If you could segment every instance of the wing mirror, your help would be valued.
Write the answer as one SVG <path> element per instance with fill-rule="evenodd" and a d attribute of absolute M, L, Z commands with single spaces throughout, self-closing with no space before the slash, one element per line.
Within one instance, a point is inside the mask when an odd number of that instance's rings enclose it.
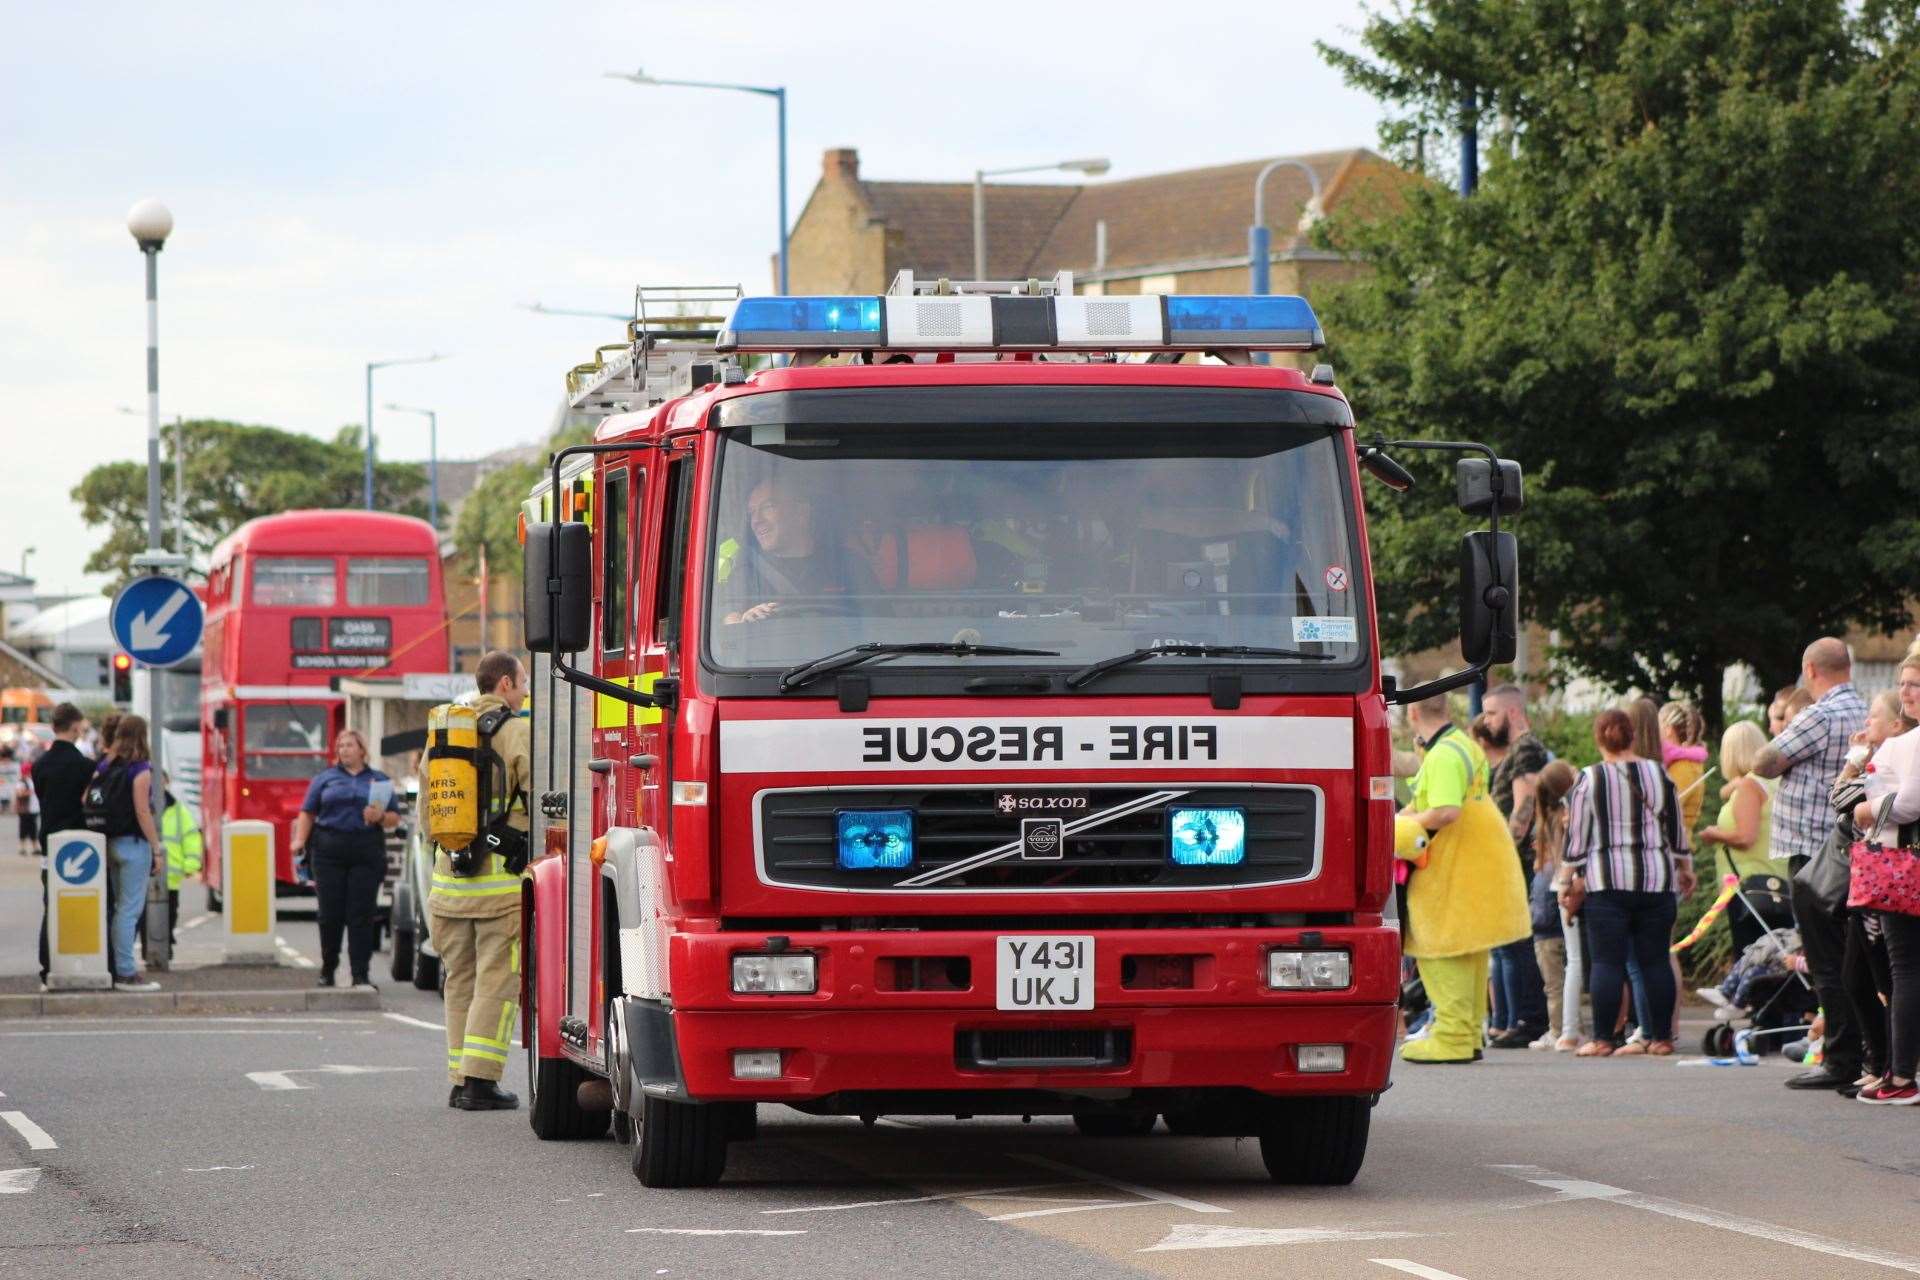
<path fill-rule="evenodd" d="M 587 648 L 591 635 L 590 527 L 584 522 L 542 523 L 528 522 L 523 558 L 523 619 L 527 646 L 532 652 L 551 654 L 575 653 Z"/>

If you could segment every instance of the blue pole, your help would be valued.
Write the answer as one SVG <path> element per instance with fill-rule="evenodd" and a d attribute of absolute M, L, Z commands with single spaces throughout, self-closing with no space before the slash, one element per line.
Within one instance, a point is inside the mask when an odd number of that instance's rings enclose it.
<path fill-rule="evenodd" d="M 1250 262 L 1250 293 L 1257 295 L 1270 294 L 1270 256 L 1271 232 L 1264 224 L 1250 226 L 1248 235 Z"/>
<path fill-rule="evenodd" d="M 1460 165 L 1459 188 L 1461 196 L 1472 196 L 1478 186 L 1477 108 L 1475 91 L 1470 88 L 1465 91 L 1461 102 L 1462 128 L 1460 147 Z"/>
<path fill-rule="evenodd" d="M 788 173 L 786 99 L 786 88 L 775 89 L 777 108 L 779 141 L 778 152 L 779 188 L 778 199 L 779 221 L 779 292 L 783 295 L 789 294 L 788 253 L 788 222 L 787 203 Z"/>

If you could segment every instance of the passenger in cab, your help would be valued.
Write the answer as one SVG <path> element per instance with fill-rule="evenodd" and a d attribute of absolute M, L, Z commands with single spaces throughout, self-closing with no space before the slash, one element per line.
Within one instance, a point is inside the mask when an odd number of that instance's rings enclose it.
<path fill-rule="evenodd" d="M 746 512 L 749 536 L 741 540 L 737 553 L 721 559 L 719 591 L 724 604 L 723 622 L 728 625 L 763 621 L 783 612 L 841 612 L 816 598 L 824 596 L 857 596 L 870 594 L 876 589 L 870 571 L 838 541 L 824 535 L 816 520 L 814 502 L 788 478 L 778 477 L 762 481 L 749 492 Z"/>

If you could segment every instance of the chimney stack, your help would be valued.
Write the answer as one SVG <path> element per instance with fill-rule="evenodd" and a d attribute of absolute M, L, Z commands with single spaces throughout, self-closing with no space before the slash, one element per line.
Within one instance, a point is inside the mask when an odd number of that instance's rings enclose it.
<path fill-rule="evenodd" d="M 823 154 L 823 182 L 837 179 L 850 183 L 858 182 L 859 176 L 859 163 L 857 150 L 853 148 L 836 148 L 826 150 Z"/>

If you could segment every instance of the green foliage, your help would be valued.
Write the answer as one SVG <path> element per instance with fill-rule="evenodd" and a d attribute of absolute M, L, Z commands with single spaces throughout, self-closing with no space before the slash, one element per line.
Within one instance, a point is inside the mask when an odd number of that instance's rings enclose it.
<path fill-rule="evenodd" d="M 184 444 L 187 554 L 198 565 L 221 539 L 248 519 L 298 508 L 358 508 L 363 502 L 363 458 L 360 427 L 343 427 L 331 442 L 273 427 L 244 425 L 220 420 L 189 420 L 163 431 L 163 531 L 167 547 L 172 550 L 174 450 Z M 146 465 L 122 460 L 92 468 L 71 493 L 87 525 L 105 527 L 106 537 L 85 562 L 87 571 L 114 574 L 117 584 L 131 575 L 130 559 L 146 548 Z M 424 468 L 412 463 L 376 463 L 374 501 L 378 509 L 424 517 Z"/>
<path fill-rule="evenodd" d="M 1558 759 L 1564 760 L 1576 768 L 1582 768 L 1597 761 L 1600 756 L 1593 735 L 1594 713 L 1551 712 L 1530 717 L 1534 733 Z"/>
<path fill-rule="evenodd" d="M 452 533 L 457 555 L 475 559 L 483 544 L 492 573 L 517 573 L 522 560 L 518 539 L 518 517 L 522 504 L 547 468 L 535 463 L 513 463 L 485 475 L 462 506 Z M 562 448 L 591 441 L 591 429 L 583 427 L 564 427 L 553 434 L 546 446 L 549 455 Z"/>
<path fill-rule="evenodd" d="M 1322 243 L 1368 260 L 1372 272 L 1319 302 L 1364 433 L 1487 440 L 1529 466 L 1529 509 L 1514 522 L 1522 541 L 1526 613 L 1559 633 L 1561 660 L 1612 685 L 1687 689 L 1717 724 L 1722 667 L 1750 660 L 1769 686 L 1787 682 L 1808 639 L 1845 628 L 1901 629 L 1920 582 L 1920 372 L 1911 355 L 1920 341 L 1920 238 L 1912 234 L 1912 194 L 1920 185 L 1920 19 L 1911 5 L 1811 0 L 1777 6 L 1738 0 L 1406 0 L 1361 30 L 1362 51 L 1321 50 L 1350 80 L 1388 103 L 1387 145 L 1405 155 L 1426 134 L 1458 131 L 1463 86 L 1474 86 L 1487 159 L 1480 188 L 1469 200 L 1434 185 L 1414 191 L 1400 217 L 1322 224 Z M 1422 485 L 1405 501 L 1375 503 L 1371 522 L 1388 645 L 1404 652 L 1453 641 L 1454 566 L 1459 527 L 1445 461 L 1405 456 Z"/>

